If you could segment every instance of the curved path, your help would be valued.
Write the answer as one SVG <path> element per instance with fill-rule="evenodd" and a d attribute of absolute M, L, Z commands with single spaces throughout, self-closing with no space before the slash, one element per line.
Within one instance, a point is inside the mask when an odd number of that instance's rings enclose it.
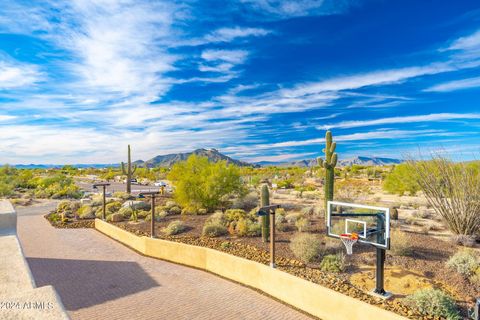
<path fill-rule="evenodd" d="M 55 229 L 41 216 L 56 205 L 52 201 L 31 207 L 18 208 L 18 233 L 26 257 L 38 287 L 46 285 L 54 285 L 72 319 L 209 319 L 283 319 L 287 320 L 311 319 L 305 315 L 253 290 L 231 282 L 202 271 L 142 256 L 92 229 Z"/>

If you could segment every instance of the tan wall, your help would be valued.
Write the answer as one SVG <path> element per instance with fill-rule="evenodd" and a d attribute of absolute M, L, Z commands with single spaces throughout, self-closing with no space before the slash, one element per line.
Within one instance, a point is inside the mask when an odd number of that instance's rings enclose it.
<path fill-rule="evenodd" d="M 146 255 L 202 269 L 260 290 L 295 307 L 324 320 L 362 320 L 367 319 L 390 320 L 403 320 L 407 318 L 366 303 L 332 290 L 259 263 L 231 255 L 212 249 L 145 237 L 139 237 L 96 218 L 95 225 L 96 229 L 109 236 Z"/>

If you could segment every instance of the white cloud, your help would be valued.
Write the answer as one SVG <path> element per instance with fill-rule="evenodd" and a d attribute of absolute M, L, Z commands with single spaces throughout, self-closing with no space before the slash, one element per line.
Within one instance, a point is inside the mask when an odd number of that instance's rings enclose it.
<path fill-rule="evenodd" d="M 339 129 L 352 128 L 371 126 L 381 125 L 388 124 L 409 123 L 420 122 L 430 122 L 451 120 L 466 119 L 480 119 L 480 113 L 467 113 L 463 114 L 453 113 L 439 113 L 437 114 L 420 115 L 412 116 L 403 116 L 384 118 L 372 120 L 345 121 L 334 124 L 330 124 L 319 126 L 318 125 L 317 129 L 324 130 L 335 128 Z"/>
<path fill-rule="evenodd" d="M 262 156 L 244 159 L 246 160 L 254 163 L 266 161 L 269 162 L 277 162 L 290 161 L 300 159 L 311 156 L 316 154 L 313 152 L 310 152 L 306 153 L 283 153 L 279 155 L 269 156 Z"/>
<path fill-rule="evenodd" d="M 255 37 L 260 37 L 265 36 L 271 33 L 271 31 L 262 28 L 242 27 L 238 27 L 225 28 L 221 28 L 214 31 L 206 35 L 204 39 L 209 43 L 216 42 L 230 42 L 238 38 Z"/>
<path fill-rule="evenodd" d="M 448 50 L 465 50 L 478 49 L 480 46 L 480 30 L 479 30 L 468 36 L 461 37 L 455 40 L 448 48 Z"/>
<path fill-rule="evenodd" d="M 426 89 L 423 91 L 432 92 L 447 92 L 451 91 L 467 89 L 471 88 L 480 87 L 480 77 L 473 77 L 475 78 L 470 78 L 458 80 L 451 81 L 439 84 Z"/>
<path fill-rule="evenodd" d="M 201 58 L 207 61 L 225 61 L 234 64 L 238 64 L 243 63 L 246 59 L 248 55 L 248 51 L 244 50 L 219 50 L 207 49 L 202 52 Z"/>
<path fill-rule="evenodd" d="M 173 47 L 184 46 L 198 46 L 208 44 L 223 43 L 227 43 L 243 39 L 258 37 L 262 37 L 272 33 L 272 31 L 266 29 L 260 28 L 244 27 L 237 26 L 231 27 L 220 28 L 209 33 L 201 37 L 182 40 L 178 40 L 169 44 Z"/>
<path fill-rule="evenodd" d="M 354 3 L 351 1 L 335 0 L 331 1 L 327 0 L 298 0 L 294 1 L 288 0 L 240 0 L 240 2 L 254 9 L 258 15 L 264 16 L 269 19 L 275 18 L 280 19 L 312 15 L 328 15 L 340 13 L 347 10 L 349 6 Z"/>
<path fill-rule="evenodd" d="M 37 82 L 41 80 L 41 74 L 36 66 L 32 65 L 16 63 L 9 63 L 9 62 L 0 60 L 0 89 L 10 89 L 23 87 L 35 84 Z"/>

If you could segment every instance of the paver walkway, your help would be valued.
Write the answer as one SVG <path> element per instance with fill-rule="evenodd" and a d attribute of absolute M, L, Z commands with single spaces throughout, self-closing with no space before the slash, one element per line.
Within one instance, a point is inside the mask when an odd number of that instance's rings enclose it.
<path fill-rule="evenodd" d="M 122 245 L 92 229 L 54 229 L 42 216 L 56 204 L 48 203 L 38 206 L 18 209 L 18 233 L 26 257 L 36 282 L 37 286 L 54 285 L 72 319 L 215 319 L 311 319 L 305 315 L 255 291 L 202 271 L 142 256 Z"/>

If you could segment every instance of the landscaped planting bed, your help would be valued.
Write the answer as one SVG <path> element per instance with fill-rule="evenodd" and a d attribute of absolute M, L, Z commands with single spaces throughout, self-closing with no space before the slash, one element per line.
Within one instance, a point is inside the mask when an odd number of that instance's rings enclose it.
<path fill-rule="evenodd" d="M 323 217 L 310 210 L 304 210 L 303 214 L 299 212 L 285 212 L 290 221 L 280 222 L 276 232 L 276 260 L 277 268 L 294 275 L 340 292 L 347 295 L 408 317 L 412 319 L 440 319 L 429 315 L 422 315 L 407 304 L 403 298 L 421 289 L 429 287 L 438 288 L 452 296 L 461 308 L 461 314 L 466 315 L 468 307 L 472 306 L 474 297 L 480 296 L 480 286 L 475 284 L 475 278 L 468 279 L 447 266 L 447 261 L 461 248 L 448 241 L 421 234 L 405 233 L 399 239 L 406 236 L 408 250 L 400 246 L 406 243 L 394 244 L 394 250 L 388 252 L 386 262 L 386 289 L 394 291 L 394 299 L 384 301 L 368 294 L 374 285 L 375 250 L 367 245 L 356 245 L 352 256 L 344 257 L 337 253 L 345 251 L 339 240 L 326 238 Z M 262 242 L 254 213 L 228 211 L 224 214 L 219 213 L 199 215 L 180 214 L 181 210 L 172 208 L 179 207 L 168 200 L 162 199 L 157 203 L 156 236 L 161 239 L 210 248 L 268 265 L 269 261 L 269 244 Z M 140 236 L 150 236 L 150 222 L 147 210 L 143 209 L 137 212 L 137 219 L 125 216 L 120 221 L 112 222 L 112 212 L 107 212 L 108 221 L 118 227 Z M 322 250 L 319 257 L 315 257 L 310 261 L 302 261 L 292 249 L 292 243 L 302 236 L 315 238 Z M 75 219 L 73 213 L 62 222 L 58 220 L 58 210 L 56 214 L 57 222 L 52 223 L 57 227 L 90 227 L 94 219 Z M 201 234 L 204 226 L 220 218 L 224 226 L 216 237 L 208 237 Z M 244 217 L 235 222 L 236 228 L 232 228 L 225 216 L 232 218 L 236 214 Z M 250 219 L 245 232 L 237 228 L 241 223 L 242 219 Z M 119 212 L 128 212 L 124 209 L 118 209 L 118 205 L 110 205 L 107 209 L 112 208 Z M 296 222 L 303 218 L 307 220 L 306 226 Z M 338 256 L 342 259 L 343 264 L 337 268 Z M 325 256 L 330 256 L 329 264 L 325 262 Z M 102 206 L 98 206 L 94 214 L 98 217 L 98 209 Z M 298 232 L 300 227 L 305 232 Z M 291 215 L 297 215 L 296 220 Z"/>

